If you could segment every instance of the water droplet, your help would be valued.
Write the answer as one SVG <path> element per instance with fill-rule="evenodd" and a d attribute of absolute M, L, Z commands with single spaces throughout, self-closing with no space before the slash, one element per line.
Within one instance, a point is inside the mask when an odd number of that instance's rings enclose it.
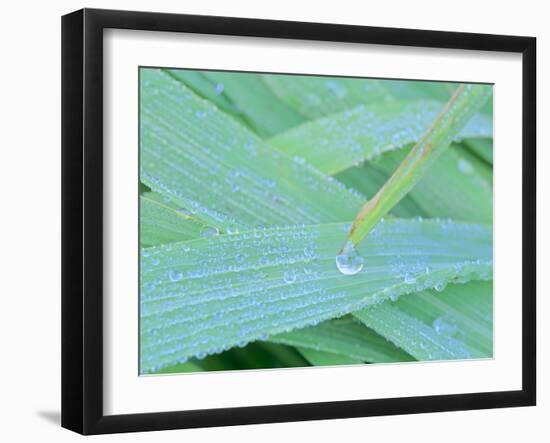
<path fill-rule="evenodd" d="M 188 217 L 193 215 L 193 213 L 192 212 L 185 208 L 180 208 L 179 210 L 178 208 L 176 212 L 180 214 Z"/>
<path fill-rule="evenodd" d="M 416 279 L 413 275 L 409 274 L 406 274 L 404 277 L 404 283 L 409 285 L 412 284 L 416 283 Z"/>
<path fill-rule="evenodd" d="M 448 316 L 441 316 L 433 321 L 432 326 L 436 333 L 442 335 L 453 335 L 457 332 L 457 328 L 456 321 L 452 318 Z"/>
<path fill-rule="evenodd" d="M 215 227 L 210 226 L 206 226 L 201 230 L 200 235 L 202 237 L 208 237 L 215 236 L 219 234 L 219 230 Z"/>
<path fill-rule="evenodd" d="M 173 282 L 180 281 L 183 275 L 182 272 L 181 272 L 177 270 L 171 270 L 169 273 L 169 279 Z"/>
<path fill-rule="evenodd" d="M 217 83 L 215 86 L 215 90 L 218 95 L 223 93 L 225 88 L 224 89 L 224 85 L 221 83 Z"/>
<path fill-rule="evenodd" d="M 353 275 L 358 273 L 362 270 L 364 263 L 364 259 L 359 254 L 353 245 L 352 241 L 348 241 L 345 246 L 343 250 L 340 254 L 336 256 L 336 265 L 338 269 L 342 274 L 347 275 Z"/>
<path fill-rule="evenodd" d="M 295 275 L 294 271 L 286 271 L 284 274 L 283 278 L 286 284 L 287 283 L 292 283 L 296 281 L 296 273 Z"/>
<path fill-rule="evenodd" d="M 442 292 L 446 287 L 446 283 L 442 282 L 439 282 L 434 285 L 434 289 L 439 292 Z"/>
<path fill-rule="evenodd" d="M 460 172 L 464 174 L 471 174 L 473 171 L 473 167 L 471 163 L 467 160 L 463 158 L 459 159 L 459 160 L 457 165 Z"/>

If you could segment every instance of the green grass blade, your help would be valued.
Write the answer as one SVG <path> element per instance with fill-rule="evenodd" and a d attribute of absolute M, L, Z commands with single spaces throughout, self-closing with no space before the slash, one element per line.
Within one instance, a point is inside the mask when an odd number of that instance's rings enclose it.
<path fill-rule="evenodd" d="M 314 366 L 330 366 L 343 365 L 360 364 L 364 362 L 351 358 L 340 354 L 323 351 L 316 350 L 311 348 L 303 348 L 299 346 L 295 348 L 303 355 L 303 357 L 307 360 Z"/>
<path fill-rule="evenodd" d="M 443 292 L 427 291 L 411 297 L 403 297 L 394 303 L 384 303 L 353 314 L 368 326 L 384 336 L 419 360 L 436 360 L 492 357 L 492 306 L 492 282 L 476 281 L 460 285 L 449 285 Z"/>
<path fill-rule="evenodd" d="M 206 71 L 204 75 L 219 87 L 223 87 L 223 93 L 231 100 L 253 130 L 263 138 L 267 138 L 304 122 L 304 118 L 293 109 L 278 99 L 258 74 Z"/>
<path fill-rule="evenodd" d="M 374 79 L 359 79 L 313 76 L 287 75 L 278 75 L 266 74 L 261 77 L 280 99 L 303 116 L 310 119 L 351 108 L 361 104 L 384 102 L 393 100 L 393 96 L 384 86 L 382 81 Z"/>
<path fill-rule="evenodd" d="M 444 102 L 448 101 L 459 85 L 458 83 L 424 81 L 402 80 L 384 80 L 383 84 L 398 100 L 412 100 L 429 99 Z"/>
<path fill-rule="evenodd" d="M 452 145 L 450 149 L 446 150 L 426 174 L 406 196 L 421 209 L 421 213 L 410 215 L 423 215 L 431 217 L 452 218 L 456 220 L 492 223 L 492 173 L 490 168 L 483 162 L 474 156 L 461 145 Z M 370 164 L 369 168 L 375 168 L 388 178 L 402 161 L 407 153 L 406 149 L 385 154 Z M 357 174 L 364 170 L 367 174 L 369 169 L 361 167 Z"/>
<path fill-rule="evenodd" d="M 383 301 L 456 280 L 485 279 L 492 277 L 492 234 L 489 226 L 428 220 L 421 221 L 396 219 L 379 224 L 369 239 L 360 245 L 359 250 L 365 259 L 365 270 L 351 277 L 341 274 L 335 267 L 335 252 L 345 237 L 345 224 L 330 224 L 313 226 L 264 229 L 200 239 L 142 250 L 141 265 L 140 329 L 141 372 L 150 372 L 192 357 L 221 352 L 234 346 L 318 323 Z"/>
<path fill-rule="evenodd" d="M 376 158 L 385 152 L 392 151 L 417 142 L 429 129 L 443 107 L 443 103 L 432 101 L 416 101 L 414 102 L 398 102 L 361 106 L 309 122 L 280 134 L 270 139 L 272 145 L 291 156 L 300 156 L 319 170 L 328 174 L 335 174 L 364 161 Z M 477 137 L 492 137 L 492 121 L 490 117 L 477 113 L 454 137 L 458 139 Z"/>
<path fill-rule="evenodd" d="M 466 148 L 479 158 L 484 161 L 491 166 L 493 165 L 493 143 L 492 139 L 470 139 L 468 140 L 464 140 L 463 144 L 464 144 Z"/>
<path fill-rule="evenodd" d="M 272 148 L 242 125 L 193 93 L 181 83 L 160 70 L 144 69 L 141 73 L 142 80 L 141 101 L 141 180 L 153 190 L 169 198 L 180 207 L 189 209 L 193 215 L 209 224 L 228 230 L 252 226 L 285 225 L 297 223 L 314 223 L 351 220 L 361 205 L 364 197 L 349 192 L 339 183 L 315 170 L 298 159 L 294 160 Z"/>
<path fill-rule="evenodd" d="M 370 161 L 359 166 L 349 168 L 336 175 L 335 178 L 347 186 L 356 190 L 366 196 L 367 200 L 371 199 L 387 180 L 390 176 L 382 169 L 376 168 Z M 416 216 L 425 217 L 428 215 L 411 196 L 409 192 L 389 213 L 398 217 L 408 218 Z M 385 154 L 382 158 L 386 157 Z"/>
<path fill-rule="evenodd" d="M 158 374 L 173 374 L 193 372 L 200 372 L 204 370 L 203 368 L 196 363 L 191 361 L 187 361 L 189 362 L 181 363 L 177 364 L 163 368 Z"/>
<path fill-rule="evenodd" d="M 173 208 L 170 203 L 163 201 L 161 197 L 152 193 L 144 193 L 140 198 L 140 242 L 142 246 L 148 246 L 193 239 L 199 237 L 201 232 L 208 226 L 203 222 L 189 215 L 182 210 L 178 210 Z"/>
<path fill-rule="evenodd" d="M 246 121 L 242 113 L 237 106 L 224 92 L 216 82 L 206 77 L 204 71 L 180 69 L 164 69 L 162 70 L 175 79 L 183 83 L 197 95 L 207 100 L 245 125 Z M 146 71 L 143 69 L 142 74 Z"/>
<path fill-rule="evenodd" d="M 169 70 L 170 75 L 181 81 L 199 95 L 209 100 L 222 110 L 248 126 L 257 134 L 265 138 L 302 123 L 305 119 L 291 108 L 278 99 L 263 81 L 259 74 L 213 71 Z"/>
<path fill-rule="evenodd" d="M 491 90 L 485 86 L 473 85 L 461 85 L 435 120 L 430 128 L 411 150 L 377 194 L 362 207 L 355 219 L 348 237 L 348 244 L 357 245 L 373 228 L 421 179 L 440 156 L 449 146 L 453 140 L 471 118 L 486 101 Z"/>
<path fill-rule="evenodd" d="M 364 326 L 352 318 L 342 318 L 324 322 L 316 326 L 289 332 L 270 337 L 270 341 L 295 346 L 299 348 L 308 348 L 316 351 L 329 352 L 335 354 L 340 354 L 356 361 L 373 362 L 379 363 L 383 362 L 412 361 L 412 357 L 372 330 Z"/>

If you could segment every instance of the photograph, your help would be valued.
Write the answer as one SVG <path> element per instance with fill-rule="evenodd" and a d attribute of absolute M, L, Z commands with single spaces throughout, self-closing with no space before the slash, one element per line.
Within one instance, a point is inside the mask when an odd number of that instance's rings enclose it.
<path fill-rule="evenodd" d="M 493 84 L 443 80 L 360 78 L 290 73 L 238 72 L 139 65 L 139 323 L 139 375 L 157 375 L 215 371 L 258 370 L 368 364 L 426 364 L 431 361 L 492 359 L 493 355 Z"/>

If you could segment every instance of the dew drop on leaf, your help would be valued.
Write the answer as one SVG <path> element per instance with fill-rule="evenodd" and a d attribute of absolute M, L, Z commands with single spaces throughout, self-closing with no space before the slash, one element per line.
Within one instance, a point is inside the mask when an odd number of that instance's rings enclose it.
<path fill-rule="evenodd" d="M 453 335 L 457 332 L 457 327 L 455 321 L 451 318 L 447 316 L 441 316 L 433 321 L 432 326 L 436 333 L 442 335 Z"/>
<path fill-rule="evenodd" d="M 445 289 L 446 285 L 444 282 L 439 282 L 434 285 L 434 289 L 439 292 L 441 292 Z"/>
<path fill-rule="evenodd" d="M 181 208 L 177 210 L 178 213 L 185 216 L 191 216 L 193 215 L 192 212 L 185 208 Z"/>
<path fill-rule="evenodd" d="M 201 230 L 200 235 L 202 237 L 208 237 L 215 236 L 219 234 L 219 230 L 216 227 L 208 226 Z"/>
<path fill-rule="evenodd" d="M 183 276 L 181 271 L 175 270 L 171 270 L 169 273 L 169 279 L 173 282 L 175 282 L 181 280 L 182 276 Z"/>
<path fill-rule="evenodd" d="M 292 283 L 296 281 L 296 274 L 292 271 L 286 271 L 284 274 L 283 278 L 286 284 L 287 283 Z"/>
<path fill-rule="evenodd" d="M 353 245 L 352 241 L 348 241 L 345 246 L 342 252 L 336 256 L 336 265 L 338 269 L 342 274 L 347 275 L 353 275 L 358 273 L 362 270 L 364 263 L 364 259 L 357 251 Z"/>

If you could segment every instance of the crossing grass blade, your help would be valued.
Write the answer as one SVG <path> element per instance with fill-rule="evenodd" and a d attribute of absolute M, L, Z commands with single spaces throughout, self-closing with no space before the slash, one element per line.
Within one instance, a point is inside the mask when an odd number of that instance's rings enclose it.
<path fill-rule="evenodd" d="M 201 232 L 208 226 L 203 222 L 189 215 L 181 209 L 175 209 L 170 203 L 165 201 L 157 194 L 149 192 L 140 196 L 140 243 L 144 246 L 150 246 L 173 242 L 193 239 L 199 237 Z"/>
<path fill-rule="evenodd" d="M 363 363 L 363 362 L 341 354 L 333 353 L 326 351 L 321 351 L 310 348 L 304 348 L 297 346 L 296 348 L 304 357 L 307 360 L 314 366 L 327 366 L 346 365 L 359 364 Z"/>
<path fill-rule="evenodd" d="M 301 115 L 308 119 L 313 119 L 330 113 L 337 112 L 352 108 L 362 104 L 379 103 L 393 100 L 393 96 L 384 85 L 384 82 L 376 79 L 359 79 L 316 76 L 290 75 L 282 75 L 264 74 L 262 78 L 279 99 L 295 110 Z"/>
<path fill-rule="evenodd" d="M 412 214 L 432 217 L 451 218 L 457 220 L 491 223 L 493 215 L 492 170 L 488 165 L 475 156 L 462 145 L 451 145 L 439 158 L 425 175 L 406 196 L 421 209 L 420 213 Z M 370 167 L 382 172 L 384 177 L 389 177 L 407 155 L 407 148 L 386 154 L 370 163 Z M 368 167 L 360 167 L 357 174 L 368 173 Z"/>
<path fill-rule="evenodd" d="M 291 156 L 300 156 L 319 170 L 328 174 L 335 174 L 355 165 L 378 157 L 385 152 L 397 150 L 417 141 L 428 131 L 444 105 L 435 101 L 419 101 L 409 102 L 397 101 L 392 103 L 377 104 L 368 106 L 362 105 L 352 109 L 308 122 L 295 128 L 279 134 L 269 140 L 273 146 Z M 454 135 L 454 139 L 492 137 L 492 120 L 487 116 L 477 113 L 469 122 Z"/>
<path fill-rule="evenodd" d="M 492 281 L 476 281 L 460 285 L 449 285 L 444 292 L 426 291 L 411 297 L 403 297 L 394 303 L 385 303 L 354 313 L 356 317 L 419 360 L 436 360 L 478 358 L 491 358 L 493 354 L 493 326 Z"/>
<path fill-rule="evenodd" d="M 346 317 L 338 319 L 326 321 L 314 327 L 306 328 L 272 336 L 270 341 L 298 347 L 311 349 L 318 352 L 327 352 L 341 355 L 356 362 L 382 362 L 413 361 L 412 357 L 372 330 L 365 327 L 353 318 Z M 334 357 L 333 364 L 336 360 Z"/>
<path fill-rule="evenodd" d="M 424 176 L 434 163 L 449 146 L 452 141 L 489 97 L 490 89 L 484 86 L 474 85 L 461 85 L 434 121 L 430 128 L 411 150 L 399 165 L 388 180 L 375 196 L 364 205 L 358 213 L 350 230 L 346 244 L 357 245 L 373 228 Z M 342 250 L 348 247 L 343 245 Z"/>
<path fill-rule="evenodd" d="M 269 137 L 277 133 L 298 125 L 304 122 L 304 118 L 291 108 L 277 98 L 264 82 L 259 74 L 249 73 L 245 74 L 234 72 L 206 71 L 182 70 L 169 70 L 168 72 L 175 78 L 181 81 L 201 96 L 212 102 L 222 110 L 240 121 L 251 129 L 262 138 Z"/>

